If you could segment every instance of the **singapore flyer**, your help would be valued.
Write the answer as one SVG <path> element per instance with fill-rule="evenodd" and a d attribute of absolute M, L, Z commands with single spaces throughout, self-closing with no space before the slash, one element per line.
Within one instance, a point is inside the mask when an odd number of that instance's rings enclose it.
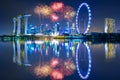
<path fill-rule="evenodd" d="M 85 43 L 83 44 L 79 45 L 81 44 L 78 44 L 76 52 L 76 66 L 79 76 L 83 79 L 87 79 L 89 77 L 91 70 L 91 63 L 92 63 L 90 50 L 89 46 Z M 84 46 L 84 49 L 85 47 L 87 51 L 85 51 L 85 53 L 81 54 L 83 53 L 79 50 L 82 50 L 80 49 L 82 45 Z M 87 55 L 85 58 L 86 53 L 87 53 Z M 82 65 L 83 62 L 84 65 Z M 84 55 L 84 56 L 83 57 L 83 55 Z M 86 62 L 86 60 L 87 60 L 87 61 Z M 85 63 L 86 63 L 86 64 L 85 65 Z"/>
<path fill-rule="evenodd" d="M 80 4 L 80 5 L 77 11 L 76 16 L 76 27 L 78 34 L 82 33 L 86 34 L 89 30 L 91 23 L 91 11 L 89 5 L 87 3 L 84 3 Z M 83 7 L 86 7 L 87 9 L 87 20 L 85 20 L 87 21 L 83 20 L 84 23 L 83 22 L 84 27 L 84 31 L 81 27 L 80 24 L 80 19 L 82 19 L 81 17 L 84 16 L 79 13 L 81 12 L 83 11 L 81 11 Z M 83 18 L 84 19 L 86 18 Z M 88 23 L 85 23 L 86 22 Z"/>

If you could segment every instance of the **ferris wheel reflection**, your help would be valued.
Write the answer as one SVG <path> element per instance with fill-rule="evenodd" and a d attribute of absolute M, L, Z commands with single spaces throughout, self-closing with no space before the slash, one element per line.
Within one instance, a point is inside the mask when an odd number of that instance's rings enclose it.
<path fill-rule="evenodd" d="M 83 79 L 87 79 L 89 77 L 91 70 L 91 66 L 92 68 L 91 63 L 92 63 L 91 56 L 91 52 L 89 47 L 88 44 L 84 43 L 85 44 L 81 44 L 79 43 L 76 50 L 76 66 L 79 76 Z M 86 55 L 86 53 L 87 53 L 87 54 Z"/>

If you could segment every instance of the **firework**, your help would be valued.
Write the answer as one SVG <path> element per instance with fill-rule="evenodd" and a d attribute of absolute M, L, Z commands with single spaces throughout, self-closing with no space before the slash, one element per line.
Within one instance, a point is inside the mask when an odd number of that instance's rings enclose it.
<path fill-rule="evenodd" d="M 69 6 L 66 6 L 64 12 L 64 18 L 69 20 L 73 18 L 75 16 L 75 12 L 73 8 Z"/>
<path fill-rule="evenodd" d="M 59 11 L 64 8 L 64 4 L 61 2 L 53 2 L 51 5 L 51 9 L 56 12 Z"/>
<path fill-rule="evenodd" d="M 50 76 L 53 78 L 51 79 L 58 80 L 62 80 L 64 77 L 63 73 L 59 70 L 53 70 Z"/>
<path fill-rule="evenodd" d="M 50 16 L 50 17 L 52 21 L 58 21 L 59 19 L 59 15 L 58 17 L 55 13 Z"/>
<path fill-rule="evenodd" d="M 52 2 L 50 6 L 46 5 L 39 5 L 35 7 L 34 12 L 42 18 L 46 18 L 45 17 L 49 18 L 53 21 L 58 21 L 59 20 L 66 19 L 70 21 L 70 20 L 74 18 L 75 14 L 75 12 L 73 8 L 69 6 L 65 6 L 62 2 L 53 2 L 53 4 Z"/>
<path fill-rule="evenodd" d="M 52 67 L 54 68 L 60 63 L 58 59 L 54 58 L 50 61 L 51 68 Z"/>
<path fill-rule="evenodd" d="M 36 76 L 40 78 L 41 77 L 47 77 L 49 74 L 50 76 L 50 74 L 52 70 L 52 69 L 49 65 L 39 66 L 41 65 L 37 66 L 36 66 L 34 70 L 34 72 L 36 75 Z"/>
<path fill-rule="evenodd" d="M 35 14 L 40 15 L 41 13 L 41 6 L 36 6 L 34 10 Z"/>
<path fill-rule="evenodd" d="M 49 6 L 45 5 L 38 5 L 40 6 L 36 6 L 34 10 L 35 13 L 39 15 L 42 14 L 44 16 L 49 16 L 52 12 L 52 10 Z"/>
<path fill-rule="evenodd" d="M 74 70 L 75 70 L 75 66 L 73 62 L 74 61 L 68 60 L 64 62 L 64 75 L 68 76 L 72 74 L 73 74 Z"/>
<path fill-rule="evenodd" d="M 45 17 L 50 15 L 51 13 L 52 15 L 52 10 L 49 6 L 45 5 L 41 7 L 41 14 L 45 16 Z"/>

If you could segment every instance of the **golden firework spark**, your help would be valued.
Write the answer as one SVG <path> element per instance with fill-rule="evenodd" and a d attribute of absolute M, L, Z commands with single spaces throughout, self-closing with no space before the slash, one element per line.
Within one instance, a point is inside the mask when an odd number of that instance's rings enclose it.
<path fill-rule="evenodd" d="M 74 61 L 68 60 L 64 62 L 64 74 L 68 76 L 69 75 L 73 74 L 75 69 L 75 64 L 72 62 Z"/>
<path fill-rule="evenodd" d="M 40 66 L 40 65 L 35 67 L 34 72 L 35 73 L 37 77 L 47 77 L 49 74 L 50 76 L 50 74 L 52 70 L 52 69 L 49 65 L 45 64 L 47 65 Z"/>
<path fill-rule="evenodd" d="M 51 13 L 52 15 L 52 10 L 49 6 L 45 5 L 39 5 L 35 7 L 34 12 L 39 15 L 41 14 L 41 15 L 45 16 L 45 17 L 50 15 Z"/>
<path fill-rule="evenodd" d="M 41 13 L 41 6 L 36 6 L 34 10 L 34 12 L 38 15 L 42 14 Z"/>
<path fill-rule="evenodd" d="M 49 6 L 45 5 L 43 6 L 42 6 L 41 10 L 41 14 L 45 16 L 48 16 L 52 14 L 52 10 Z"/>
<path fill-rule="evenodd" d="M 73 8 L 69 6 L 66 6 L 64 12 L 64 18 L 68 19 L 68 20 L 72 19 L 75 15 L 75 12 Z"/>

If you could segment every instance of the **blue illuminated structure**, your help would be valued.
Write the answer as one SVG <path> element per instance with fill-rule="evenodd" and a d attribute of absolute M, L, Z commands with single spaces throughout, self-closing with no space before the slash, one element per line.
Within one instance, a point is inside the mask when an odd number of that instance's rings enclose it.
<path fill-rule="evenodd" d="M 78 53 L 80 46 L 80 42 L 77 47 L 76 54 L 76 65 L 79 76 L 83 79 L 87 79 L 89 76 L 91 69 L 91 62 L 92 64 L 91 58 L 91 54 L 89 46 L 85 43 L 84 42 L 84 46 L 87 48 L 88 56 L 88 68 L 86 73 L 85 76 L 81 70 L 83 70 L 79 68 L 79 64 L 81 66 L 79 62 L 77 61 L 79 61 L 78 58 Z"/>
<path fill-rule="evenodd" d="M 13 20 L 14 24 L 13 33 L 14 35 L 17 34 L 17 18 L 14 17 Z"/>
<path fill-rule="evenodd" d="M 13 30 L 13 34 L 17 36 L 22 35 L 27 35 L 28 25 L 28 18 L 32 15 L 29 14 L 27 15 L 19 15 L 19 16 L 15 18 L 16 17 L 13 18 L 14 26 Z"/>
<path fill-rule="evenodd" d="M 86 30 L 85 29 L 84 34 L 87 33 L 90 27 L 91 21 L 91 11 L 89 5 L 86 3 L 84 3 L 80 4 L 80 5 L 77 11 L 76 18 L 76 28 L 79 35 L 81 32 L 79 29 L 79 24 L 78 26 L 79 21 L 78 23 L 79 16 L 78 18 L 79 14 L 79 13 L 82 7 L 85 6 L 87 8 L 88 12 L 88 24 Z"/>

